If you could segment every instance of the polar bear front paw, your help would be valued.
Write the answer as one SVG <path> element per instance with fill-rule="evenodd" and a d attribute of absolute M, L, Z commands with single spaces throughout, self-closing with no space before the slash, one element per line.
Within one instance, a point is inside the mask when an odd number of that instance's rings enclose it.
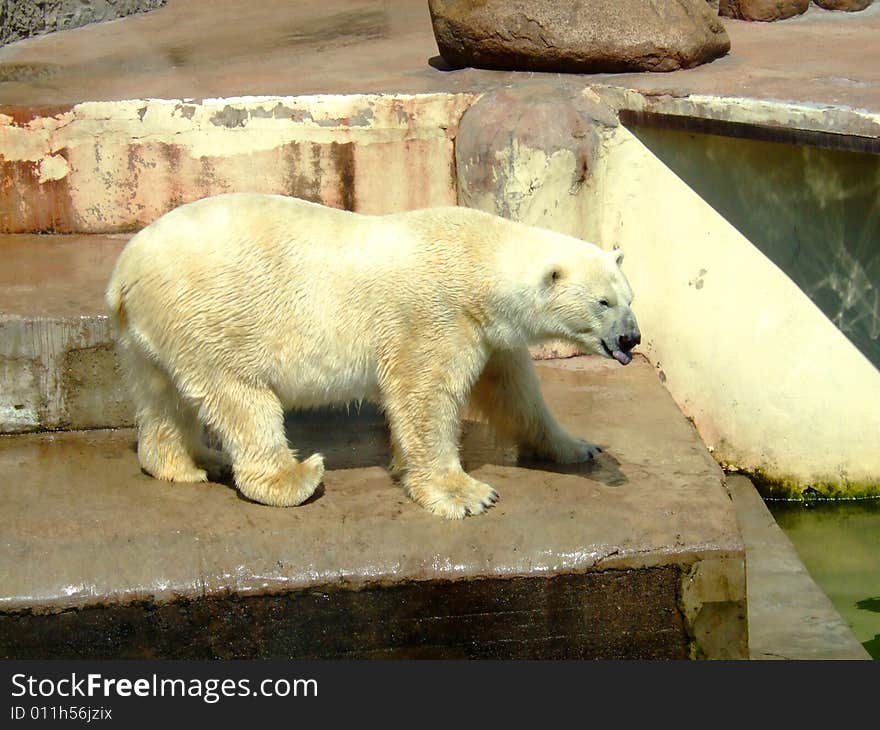
<path fill-rule="evenodd" d="M 235 481 L 240 491 L 251 500 L 270 506 L 297 506 L 309 499 L 314 494 L 324 475 L 323 455 L 315 454 L 302 462 L 298 462 L 292 458 L 284 467 L 273 471 L 259 466 L 234 466 Z"/>
<path fill-rule="evenodd" d="M 538 448 L 524 447 L 520 449 L 520 455 L 525 458 L 532 458 L 545 459 L 562 464 L 583 463 L 595 459 L 602 451 L 601 447 L 581 439 L 565 436 L 554 440 Z"/>
<path fill-rule="evenodd" d="M 409 493 L 413 500 L 432 513 L 448 519 L 462 519 L 467 516 L 481 514 L 491 507 L 498 499 L 498 494 L 492 487 L 461 472 L 408 487 Z"/>
<path fill-rule="evenodd" d="M 602 451 L 601 447 L 581 439 L 572 439 L 563 446 L 557 447 L 557 463 L 581 463 L 595 459 Z"/>

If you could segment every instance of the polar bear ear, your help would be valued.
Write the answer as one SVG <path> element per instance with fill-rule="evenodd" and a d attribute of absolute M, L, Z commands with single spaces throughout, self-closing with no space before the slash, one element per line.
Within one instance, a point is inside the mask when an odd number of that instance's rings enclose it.
<path fill-rule="evenodd" d="M 622 267 L 621 266 L 624 259 L 624 252 L 616 244 L 610 254 L 618 267 Z"/>
<path fill-rule="evenodd" d="M 565 278 L 565 270 L 561 264 L 553 262 L 549 262 L 544 269 L 543 282 L 545 286 L 550 287 Z"/>

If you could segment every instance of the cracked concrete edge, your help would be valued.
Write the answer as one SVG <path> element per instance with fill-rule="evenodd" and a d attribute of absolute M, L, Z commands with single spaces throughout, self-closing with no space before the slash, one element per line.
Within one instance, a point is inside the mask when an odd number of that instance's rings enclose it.
<path fill-rule="evenodd" d="M 744 554 L 706 559 L 695 563 L 682 573 L 681 581 L 680 606 L 691 641 L 691 657 L 695 659 L 749 659 L 749 639 Z"/>
<path fill-rule="evenodd" d="M 694 550 L 689 557 L 693 561 L 678 560 L 681 576 L 678 605 L 690 642 L 691 659 L 750 659 L 746 579 L 745 548 L 738 535 L 729 544 Z M 599 570 L 631 568 L 646 569 L 663 565 L 663 550 L 635 554 L 630 551 L 613 550 L 597 560 L 594 568 Z"/>
<path fill-rule="evenodd" d="M 624 111 L 729 122 L 750 126 L 763 126 L 875 139 L 880 137 L 880 114 L 861 109 L 843 106 L 790 102 L 782 100 L 690 94 L 684 94 L 671 89 L 649 91 L 596 83 L 591 88 L 603 101 L 618 112 Z"/>
<path fill-rule="evenodd" d="M 792 544 L 777 524 L 750 480 L 742 475 L 728 475 L 727 485 L 735 506 L 738 521 L 746 546 L 746 559 L 750 655 L 752 659 L 831 660 L 870 660 L 870 656 L 820 587 L 812 579 Z"/>

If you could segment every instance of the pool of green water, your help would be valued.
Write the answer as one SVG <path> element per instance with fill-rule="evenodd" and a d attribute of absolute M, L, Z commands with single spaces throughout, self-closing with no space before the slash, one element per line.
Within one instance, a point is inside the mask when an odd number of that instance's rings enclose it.
<path fill-rule="evenodd" d="M 810 574 L 828 596 L 840 614 L 849 624 L 858 639 L 873 658 L 880 659 L 880 499 L 854 501 L 798 502 L 768 501 L 767 505 L 777 522 L 794 545 Z"/>

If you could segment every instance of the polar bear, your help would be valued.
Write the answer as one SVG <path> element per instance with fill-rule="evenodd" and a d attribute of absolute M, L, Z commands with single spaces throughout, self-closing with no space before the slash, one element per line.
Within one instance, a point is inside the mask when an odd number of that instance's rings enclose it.
<path fill-rule="evenodd" d="M 482 513 L 498 499 L 494 489 L 463 472 L 458 455 L 461 414 L 468 398 L 502 433 L 539 458 L 565 463 L 591 460 L 601 449 L 566 433 L 553 418 L 543 400 L 527 346 L 548 339 L 562 339 L 627 364 L 641 335 L 630 307 L 634 294 L 620 268 L 622 255 L 574 238 L 462 207 L 431 208 L 384 216 L 366 216 L 280 195 L 237 193 L 209 197 L 172 210 L 134 236 L 120 254 L 106 292 L 122 368 L 137 410 L 139 462 L 155 478 L 183 482 L 207 481 L 208 472 L 231 462 L 235 483 L 244 496 L 266 505 L 299 505 L 312 495 L 324 476 L 321 454 L 299 460 L 285 438 L 283 411 L 368 400 L 381 405 L 389 424 L 392 450 L 391 468 L 413 500 L 434 514 L 453 519 Z M 220 438 L 224 453 L 206 448 L 201 441 L 204 424 Z"/>

